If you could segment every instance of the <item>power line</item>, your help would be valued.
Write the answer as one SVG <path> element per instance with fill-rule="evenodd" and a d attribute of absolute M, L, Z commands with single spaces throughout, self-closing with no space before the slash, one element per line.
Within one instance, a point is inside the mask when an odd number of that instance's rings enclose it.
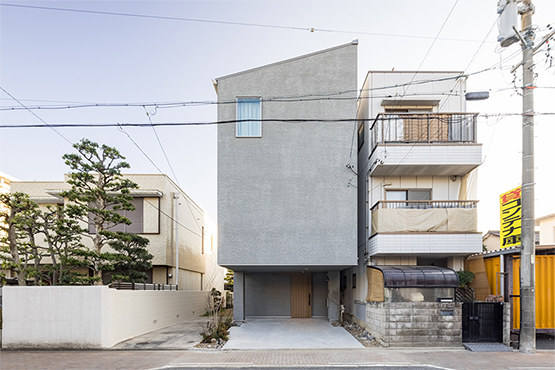
<path fill-rule="evenodd" d="M 317 123 L 332 123 L 370 121 L 375 121 L 377 118 L 369 118 L 365 119 L 359 118 L 335 119 L 276 119 L 262 119 L 250 120 L 246 119 L 236 120 L 217 121 L 195 122 L 175 122 L 145 123 L 78 123 L 74 124 L 68 123 L 57 123 L 45 125 L 31 124 L 26 124 L 0 125 L 0 129 L 4 128 L 49 128 L 53 127 L 76 128 L 94 128 L 117 127 L 141 127 L 164 126 L 169 127 L 192 126 L 203 126 L 229 124 L 240 122 L 247 122 L 252 121 L 261 122 L 304 123 L 316 122 Z M 523 116 L 523 113 L 501 113 L 482 113 L 476 115 L 479 117 L 500 117 Z M 534 112 L 534 116 L 550 116 L 555 115 L 555 112 Z"/>
<path fill-rule="evenodd" d="M 149 121 L 151 127 L 154 132 L 155 135 L 159 145 L 168 164 L 176 182 L 177 182 L 178 186 L 180 187 L 179 181 L 177 177 L 169 160 L 165 150 L 162 144 L 154 126 L 149 113 L 145 106 L 143 106 L 144 109 Z"/>
<path fill-rule="evenodd" d="M 156 209 L 162 214 L 174 222 L 178 225 L 182 227 L 195 235 L 196 235 L 202 238 L 202 235 L 198 233 L 184 225 L 177 221 L 171 216 L 166 213 L 160 208 L 153 204 L 147 201 L 147 203 Z"/>
<path fill-rule="evenodd" d="M 433 39 L 433 37 L 412 35 L 382 33 L 358 31 L 326 29 L 322 28 L 288 26 L 241 22 L 224 21 L 200 19 L 166 16 L 149 15 L 145 14 L 127 13 L 89 10 L 65 8 L 25 5 L 2 3 L 0 5 L 4 6 L 33 9 L 79 13 L 84 13 L 102 15 L 119 16 L 140 18 L 166 20 L 203 23 L 228 25 L 254 27 L 276 29 L 301 31 L 335 33 L 364 35 L 386 37 L 412 38 L 415 39 Z M 439 40 L 463 42 L 480 42 L 477 40 L 446 38 L 442 38 Z"/>
<path fill-rule="evenodd" d="M 152 107 L 158 109 L 178 108 L 192 106 L 218 105 L 235 104 L 235 100 L 231 101 L 199 101 L 177 102 L 160 102 L 138 103 L 98 103 L 65 105 L 35 106 L 27 107 L 28 109 L 37 110 L 63 110 L 70 109 L 93 108 L 111 108 L 134 107 Z M 313 97 L 301 98 L 297 99 L 291 98 L 261 98 L 261 102 L 269 103 L 274 102 L 279 103 L 308 102 L 326 100 L 355 100 L 359 98 L 355 97 L 336 97 L 328 96 L 324 97 L 314 96 Z M 445 95 L 449 95 L 447 91 L 427 94 L 417 93 L 406 94 L 406 96 Z M 8 107 L 0 107 L 0 111 L 15 111 L 25 109 L 17 106 L 10 106 Z M 371 98 L 373 99 L 390 97 L 389 95 L 376 95 Z"/>
<path fill-rule="evenodd" d="M 405 94 L 407 89 L 411 85 L 414 80 L 414 79 L 419 72 L 421 68 L 428 56 L 432 49 L 434 45 L 450 17 L 453 11 L 458 3 L 459 0 L 456 0 L 437 34 L 432 43 L 428 49 L 425 55 L 413 76 L 408 84 L 405 85 L 403 89 L 403 94 Z M 396 103 L 396 107 L 400 102 L 400 101 Z"/>
<path fill-rule="evenodd" d="M 348 90 L 336 92 L 326 92 L 310 94 L 276 97 L 268 97 L 262 98 L 262 102 L 277 102 L 282 103 L 327 100 L 347 100 L 364 99 L 361 97 L 336 97 L 342 95 L 361 92 L 385 90 L 404 87 L 408 85 L 418 85 L 460 79 L 458 78 L 468 77 L 496 69 L 497 62 L 494 66 L 481 70 L 472 73 L 462 74 L 454 76 L 431 79 L 417 80 L 410 83 L 399 84 L 365 89 Z M 236 100 L 210 101 L 200 101 L 174 102 L 165 102 L 161 103 L 151 102 L 147 103 L 143 102 L 135 103 L 96 103 L 74 104 L 68 104 L 57 106 L 40 106 L 28 107 L 27 109 L 45 110 L 50 109 L 54 110 L 84 108 L 101 107 L 154 107 L 159 109 L 189 106 L 215 105 L 228 104 L 235 104 Z M 440 95 L 448 95 L 448 92 L 426 94 L 422 93 L 417 93 L 403 94 L 407 96 Z M 21 110 L 21 107 L 0 107 L 0 111 L 15 110 Z M 366 99 L 383 98 L 391 97 L 388 95 L 375 95 L 372 97 L 366 97 Z"/>
<path fill-rule="evenodd" d="M 146 153 L 132 138 L 123 128 L 124 127 L 119 126 L 118 129 L 127 136 L 130 140 L 141 152 L 151 163 L 161 174 L 165 174 L 163 172 L 154 162 Z"/>
<path fill-rule="evenodd" d="M 403 95 L 405 94 L 408 88 L 412 83 L 419 72 L 423 64 L 427 58 L 433 47 L 437 39 L 441 33 L 446 24 L 449 19 L 459 0 L 456 0 L 446 18 L 437 34 L 421 62 L 416 71 L 413 75 L 409 83 L 403 87 Z M 385 176 L 379 184 L 372 188 L 372 190 L 383 184 L 408 157 L 412 152 L 415 148 L 417 143 L 415 142 L 409 149 L 405 155 L 397 165 L 391 170 L 389 174 Z M 397 107 L 400 103 L 403 98 L 402 96 L 395 104 L 393 108 Z M 418 139 L 423 139 L 423 132 Z M 375 165 L 372 162 L 371 166 Z"/>
<path fill-rule="evenodd" d="M 128 137 L 131 141 L 140 151 L 151 163 L 159 172 L 160 173 L 164 175 L 165 174 L 155 163 L 146 153 L 139 145 L 139 144 L 135 142 L 129 134 L 120 126 L 120 127 L 117 128 Z M 198 228 L 201 229 L 201 227 L 198 222 L 192 210 L 190 204 L 189 206 L 190 201 L 188 197 L 185 197 L 185 201 L 188 208 L 192 215 L 194 220 L 197 225 Z M 178 182 L 178 187 L 180 187 L 179 183 Z M 163 149 L 164 153 L 165 155 L 165 151 Z M 175 178 L 175 174 L 174 172 L 174 176 Z M 170 167 L 171 169 L 171 164 Z M 172 171 L 173 173 L 173 168 Z M 176 180 L 177 182 L 177 177 Z"/>
<path fill-rule="evenodd" d="M 71 145 L 73 146 L 73 143 L 58 131 L 54 129 L 54 127 L 50 125 L 32 111 L 25 106 L 25 105 L 12 95 L 6 90 L 0 86 L 0 89 L 5 93 L 11 98 L 18 103 L 30 113 L 34 116 L 45 125 L 50 128 Z"/>
<path fill-rule="evenodd" d="M 418 85 L 459 79 L 468 77 L 490 71 L 496 69 L 504 61 L 500 61 L 490 67 L 471 73 L 463 73 L 455 76 L 418 80 L 407 83 L 363 89 L 348 90 L 336 92 L 321 92 L 321 93 L 262 98 L 262 102 L 278 102 L 282 103 L 327 100 L 344 100 L 386 98 L 391 95 L 376 95 L 365 97 L 336 97 L 339 95 L 344 95 L 357 92 L 376 91 L 398 88 L 404 88 L 410 85 Z M 201 101 L 171 102 L 158 103 L 154 102 L 116 103 L 86 103 L 66 104 L 58 106 L 41 106 L 27 107 L 23 108 L 18 106 L 6 107 L 0 107 L 0 111 L 28 109 L 43 110 L 51 109 L 54 110 L 84 108 L 101 107 L 154 107 L 158 109 L 183 107 L 188 106 L 216 105 L 225 104 L 235 104 L 236 100 L 214 101 Z M 424 94 L 426 93 L 412 93 L 408 94 L 406 93 L 395 97 L 412 96 L 437 95 L 449 95 L 449 92 Z M 510 55 L 508 58 L 514 57 Z"/>
<path fill-rule="evenodd" d="M 489 36 L 494 27 L 497 23 L 499 18 L 499 15 L 494 22 L 481 43 L 473 56 L 467 66 L 464 70 L 464 72 L 466 72 L 472 64 L 479 53 L 482 47 Z M 440 106 L 438 110 L 441 111 L 441 110 L 445 105 L 451 96 L 456 96 L 454 95 L 449 94 L 449 95 L 443 102 Z M 461 79 L 457 79 L 455 85 L 452 90 L 453 92 L 461 82 Z"/>

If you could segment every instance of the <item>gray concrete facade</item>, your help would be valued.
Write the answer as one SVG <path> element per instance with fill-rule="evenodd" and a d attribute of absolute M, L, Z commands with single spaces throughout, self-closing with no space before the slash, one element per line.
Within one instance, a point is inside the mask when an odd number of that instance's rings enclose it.
<path fill-rule="evenodd" d="M 243 285 L 235 285 L 236 299 L 234 303 L 236 320 L 249 316 L 290 316 L 291 277 L 286 274 L 310 273 L 312 290 L 312 316 L 328 316 L 327 288 L 329 271 L 337 271 L 357 265 L 356 215 L 357 201 L 356 174 L 345 166 L 350 163 L 356 164 L 356 143 L 352 143 L 356 122 L 339 120 L 356 118 L 357 75 L 357 41 L 340 46 L 216 79 L 216 86 L 219 102 L 218 121 L 233 121 L 237 118 L 236 98 L 261 98 L 262 137 L 236 137 L 236 123 L 227 123 L 218 125 L 218 192 L 219 264 L 242 274 L 240 278 L 244 285 L 244 291 L 238 291 Z M 296 120 L 292 122 L 278 121 L 284 119 Z M 327 121 L 302 121 L 320 119 Z"/>
<path fill-rule="evenodd" d="M 350 160 L 354 122 L 262 122 L 262 138 L 237 138 L 235 123 L 218 125 L 218 194 L 219 264 L 237 270 L 254 266 L 312 266 L 321 265 L 342 267 L 356 265 L 356 188 L 348 185 L 357 182 L 353 172 L 346 168 Z M 357 81 L 357 45 L 349 44 L 218 79 L 217 84 L 219 102 L 235 101 L 238 97 L 262 97 L 262 119 L 356 119 L 356 100 L 318 100 L 332 93 L 347 92 L 341 98 L 356 97 Z M 218 109 L 218 121 L 236 120 L 236 104 L 219 104 Z M 272 102 L 265 99 L 291 97 L 288 102 Z M 316 99 L 308 101 L 298 101 L 298 97 Z"/>

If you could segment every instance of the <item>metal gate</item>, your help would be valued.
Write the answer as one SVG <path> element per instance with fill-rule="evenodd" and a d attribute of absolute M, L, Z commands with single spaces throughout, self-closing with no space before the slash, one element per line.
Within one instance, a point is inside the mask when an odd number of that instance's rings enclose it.
<path fill-rule="evenodd" d="M 497 342 L 501 343 L 503 340 L 503 305 L 499 302 L 464 302 L 462 306 L 462 342 Z"/>

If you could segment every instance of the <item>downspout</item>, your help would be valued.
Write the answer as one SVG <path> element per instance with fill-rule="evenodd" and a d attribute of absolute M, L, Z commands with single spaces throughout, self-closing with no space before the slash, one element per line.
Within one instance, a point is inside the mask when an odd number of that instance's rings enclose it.
<path fill-rule="evenodd" d="M 174 217 L 175 233 L 175 280 L 176 290 L 178 290 L 178 286 L 179 280 L 178 281 L 179 271 L 179 245 L 178 222 L 178 213 L 179 197 L 179 193 L 174 193 L 174 199 L 175 203 L 174 207 L 175 213 Z"/>

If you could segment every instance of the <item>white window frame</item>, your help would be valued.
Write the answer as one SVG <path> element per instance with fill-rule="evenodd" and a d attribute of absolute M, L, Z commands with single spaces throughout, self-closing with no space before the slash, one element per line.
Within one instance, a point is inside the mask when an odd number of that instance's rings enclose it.
<path fill-rule="evenodd" d="M 262 119 L 263 115 L 262 98 L 259 96 L 241 96 L 236 98 L 236 136 L 238 138 L 261 138 L 262 136 Z M 238 110 L 239 101 L 243 99 L 257 99 L 259 100 L 260 108 L 260 135 L 239 135 L 239 108 Z"/>

